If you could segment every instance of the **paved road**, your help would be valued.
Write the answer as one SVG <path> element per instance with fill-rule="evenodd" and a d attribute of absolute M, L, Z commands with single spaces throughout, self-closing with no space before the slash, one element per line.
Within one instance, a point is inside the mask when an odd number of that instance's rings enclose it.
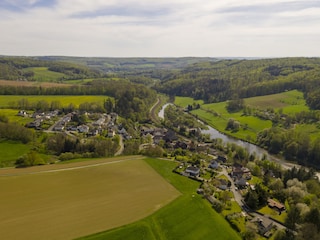
<path fill-rule="evenodd" d="M 236 190 L 236 187 L 233 180 L 232 179 L 228 174 L 228 173 L 225 167 L 223 166 L 222 165 L 222 170 L 218 176 L 221 175 L 225 175 L 231 183 L 230 190 L 234 194 L 234 198 L 235 200 L 242 209 L 245 212 L 255 217 L 255 218 L 259 218 L 264 221 L 269 220 L 269 221 L 271 220 L 275 226 L 279 229 L 283 229 L 287 228 L 283 225 L 275 221 L 268 216 L 256 213 L 246 206 L 245 206 L 243 198 L 240 193 L 240 192 Z"/>

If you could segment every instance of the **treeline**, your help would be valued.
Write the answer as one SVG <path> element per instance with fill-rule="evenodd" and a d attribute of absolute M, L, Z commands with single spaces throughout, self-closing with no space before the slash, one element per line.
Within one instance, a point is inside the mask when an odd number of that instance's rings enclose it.
<path fill-rule="evenodd" d="M 262 147 L 266 148 L 269 151 L 274 154 L 282 154 L 286 159 L 291 160 L 297 161 L 299 164 L 311 166 L 318 168 L 320 168 L 320 137 L 313 140 L 306 134 L 302 133 L 299 133 L 293 129 L 288 130 L 278 127 L 271 127 L 273 128 L 263 130 L 258 134 L 257 139 L 257 144 Z"/>
<path fill-rule="evenodd" d="M 116 111 L 121 116 L 125 118 L 130 118 L 134 121 L 139 121 L 146 120 L 149 116 L 149 110 L 152 105 L 156 101 L 157 93 L 153 90 L 141 84 L 136 84 L 123 80 L 114 81 L 110 80 L 95 80 L 84 86 L 77 85 L 71 87 L 55 88 L 30 87 L 8 86 L 0 88 L 0 95 L 76 95 L 103 95 L 113 97 L 115 101 L 110 101 L 106 97 L 106 102 L 97 104 L 96 106 L 99 112 L 104 109 L 108 112 Z M 50 103 L 45 101 L 40 101 L 34 104 L 30 104 L 24 97 L 17 103 L 11 103 L 11 107 L 18 106 L 22 109 L 40 109 L 44 110 L 49 109 L 59 109 L 61 106 L 60 102 L 54 101 Z M 83 109 L 88 108 L 92 109 L 92 103 L 88 103 L 81 106 Z"/>
<path fill-rule="evenodd" d="M 239 98 L 244 98 L 279 93 L 288 90 L 297 89 L 304 92 L 309 104 L 314 108 L 320 107 L 316 105 L 319 94 L 314 93 L 320 86 L 320 58 L 284 58 L 282 59 L 241 60 L 224 60 L 216 62 L 197 63 L 171 75 L 168 79 L 164 80 L 154 87 L 159 91 L 171 95 L 192 97 L 196 99 L 201 99 L 208 103 L 211 102 L 218 102 L 231 99 L 235 96 Z"/>
<path fill-rule="evenodd" d="M 31 142 L 34 136 L 34 132 L 18 124 L 14 123 L 10 123 L 0 122 L 0 139 L 4 139 L 8 140 L 19 141 L 23 143 L 26 143 Z"/>
<path fill-rule="evenodd" d="M 73 138 L 63 133 L 59 133 L 54 135 L 49 136 L 46 140 L 46 148 L 49 154 L 53 154 L 59 156 L 61 160 L 68 160 L 73 158 L 88 157 L 99 157 L 114 156 L 119 146 L 119 140 L 116 136 L 114 139 L 106 138 L 94 138 L 87 141 L 82 141 L 77 138 Z"/>

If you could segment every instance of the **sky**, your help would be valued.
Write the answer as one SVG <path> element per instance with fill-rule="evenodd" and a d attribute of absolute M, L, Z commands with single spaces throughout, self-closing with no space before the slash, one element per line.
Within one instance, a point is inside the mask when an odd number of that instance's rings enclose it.
<path fill-rule="evenodd" d="M 320 57 L 320 0 L 160 0 L 156 1 L 152 0 L 0 0 L 0 55 L 39 56 L 74 56 L 97 57 L 185 57 L 189 56 L 202 57 Z"/>

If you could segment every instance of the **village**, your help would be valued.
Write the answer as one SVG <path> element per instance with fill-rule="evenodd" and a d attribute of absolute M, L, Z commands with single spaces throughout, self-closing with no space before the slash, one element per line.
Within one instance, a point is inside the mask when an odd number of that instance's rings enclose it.
<path fill-rule="evenodd" d="M 186 131 L 188 136 L 193 136 L 193 138 L 182 136 L 175 131 L 162 127 L 156 127 L 151 124 L 144 124 L 139 127 L 139 134 L 141 139 L 144 139 L 138 150 L 142 151 L 150 146 L 161 146 L 166 152 L 166 157 L 180 163 L 173 171 L 173 172 L 192 179 L 199 182 L 199 186 L 197 193 L 203 196 L 212 206 L 217 212 L 221 212 L 231 225 L 252 223 L 256 231 L 262 236 L 268 238 L 278 229 L 285 229 L 284 223 L 278 220 L 276 215 L 286 214 L 286 209 L 285 204 L 269 197 L 266 202 L 266 206 L 272 214 L 267 214 L 250 208 L 245 201 L 245 197 L 249 191 L 255 191 L 256 187 L 261 181 L 261 179 L 253 175 L 251 169 L 228 158 L 226 154 L 219 150 L 213 147 L 211 143 L 205 143 L 200 141 L 196 141 L 194 137 L 198 137 L 202 134 L 199 128 L 188 128 Z M 64 132 L 72 136 L 76 136 L 91 137 L 100 135 L 111 138 L 119 134 L 124 140 L 128 140 L 132 138 L 121 124 L 118 124 L 116 113 L 105 114 L 97 113 L 80 113 L 76 111 L 62 115 L 57 111 L 53 111 L 45 113 L 37 113 L 29 114 L 24 111 L 19 111 L 18 115 L 24 117 L 30 117 L 34 120 L 25 126 L 50 133 L 59 132 Z M 199 160 L 191 161 L 185 159 L 180 155 L 183 151 L 192 153 L 192 155 L 206 156 Z M 268 175 L 269 178 L 276 179 L 275 174 L 270 170 L 261 168 L 262 177 Z M 234 205 L 238 205 L 240 209 L 234 212 Z"/>

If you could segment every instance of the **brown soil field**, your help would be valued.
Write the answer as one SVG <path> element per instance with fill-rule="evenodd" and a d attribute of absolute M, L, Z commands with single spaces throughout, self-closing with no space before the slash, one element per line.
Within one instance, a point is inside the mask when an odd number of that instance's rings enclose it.
<path fill-rule="evenodd" d="M 0 86 L 24 86 L 28 87 L 33 86 L 40 86 L 45 88 L 56 87 L 69 87 L 73 85 L 69 84 L 60 83 L 42 82 L 36 82 L 22 81 L 0 80 Z"/>
<path fill-rule="evenodd" d="M 149 215 L 176 198 L 180 193 L 156 172 L 139 156 L 133 157 L 122 157 L 100 160 L 46 166 L 23 169 L 0 169 L 0 233 L 1 239 L 72 239 L 117 227 L 139 220 Z"/>

